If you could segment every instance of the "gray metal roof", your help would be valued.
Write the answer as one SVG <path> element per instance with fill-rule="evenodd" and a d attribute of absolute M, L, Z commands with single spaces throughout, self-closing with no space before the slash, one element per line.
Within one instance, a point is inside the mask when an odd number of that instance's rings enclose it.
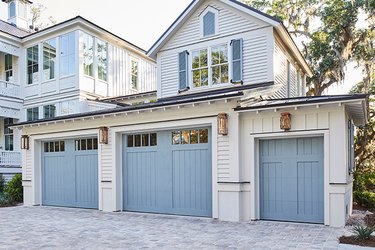
<path fill-rule="evenodd" d="M 19 38 L 25 37 L 26 36 L 30 34 L 31 33 L 27 31 L 19 28 L 13 25 L 2 20 L 0 20 L 0 31 L 16 37 Z"/>

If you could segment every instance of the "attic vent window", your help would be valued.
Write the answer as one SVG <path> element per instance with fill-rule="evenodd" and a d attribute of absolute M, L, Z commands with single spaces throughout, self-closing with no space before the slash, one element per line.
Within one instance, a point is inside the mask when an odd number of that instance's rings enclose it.
<path fill-rule="evenodd" d="M 11 2 L 9 6 L 9 18 L 15 17 L 16 15 L 16 4 L 13 2 Z"/>
<path fill-rule="evenodd" d="M 208 7 L 201 15 L 202 37 L 206 37 L 216 35 L 218 30 L 218 11 L 215 9 L 211 7 Z"/>

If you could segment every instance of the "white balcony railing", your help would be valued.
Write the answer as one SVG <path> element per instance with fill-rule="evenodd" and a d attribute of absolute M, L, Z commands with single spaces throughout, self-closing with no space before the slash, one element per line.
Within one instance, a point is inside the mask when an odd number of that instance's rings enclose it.
<path fill-rule="evenodd" d="M 15 97 L 19 98 L 20 96 L 20 85 L 14 83 L 6 82 L 7 81 L 0 80 L 0 95 L 11 97 Z"/>
<path fill-rule="evenodd" d="M 21 152 L 13 151 L 6 151 L 0 150 L 0 167 L 20 167 L 21 165 Z"/>

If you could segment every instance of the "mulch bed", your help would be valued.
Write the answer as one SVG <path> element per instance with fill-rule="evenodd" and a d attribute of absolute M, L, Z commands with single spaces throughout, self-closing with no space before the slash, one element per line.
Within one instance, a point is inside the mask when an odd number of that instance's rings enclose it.
<path fill-rule="evenodd" d="M 368 240 L 363 241 L 361 240 L 356 239 L 356 237 L 354 236 L 343 236 L 339 238 L 340 243 L 345 244 L 357 245 L 362 246 L 371 247 L 375 247 L 375 237 L 372 237 Z"/>

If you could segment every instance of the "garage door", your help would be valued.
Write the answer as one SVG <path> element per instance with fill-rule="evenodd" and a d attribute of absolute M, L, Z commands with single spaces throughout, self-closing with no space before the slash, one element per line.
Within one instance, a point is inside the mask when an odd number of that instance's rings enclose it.
<path fill-rule="evenodd" d="M 199 129 L 190 129 L 139 134 L 124 135 L 123 140 L 124 149 L 123 156 L 124 210 L 129 211 L 161 213 L 198 216 L 211 217 L 212 213 L 211 166 L 211 146 L 210 129 L 206 128 Z"/>
<path fill-rule="evenodd" d="M 42 199 L 43 205 L 60 206 L 86 208 L 98 208 L 98 154 L 97 150 L 98 146 L 97 138 L 45 142 L 43 143 L 42 164 L 42 175 L 43 195 Z"/>
<path fill-rule="evenodd" d="M 317 137 L 315 138 L 302 138 L 292 139 L 266 140 L 260 141 L 260 219 L 301 222 L 324 223 L 324 211 L 323 154 L 323 138 Z"/>

